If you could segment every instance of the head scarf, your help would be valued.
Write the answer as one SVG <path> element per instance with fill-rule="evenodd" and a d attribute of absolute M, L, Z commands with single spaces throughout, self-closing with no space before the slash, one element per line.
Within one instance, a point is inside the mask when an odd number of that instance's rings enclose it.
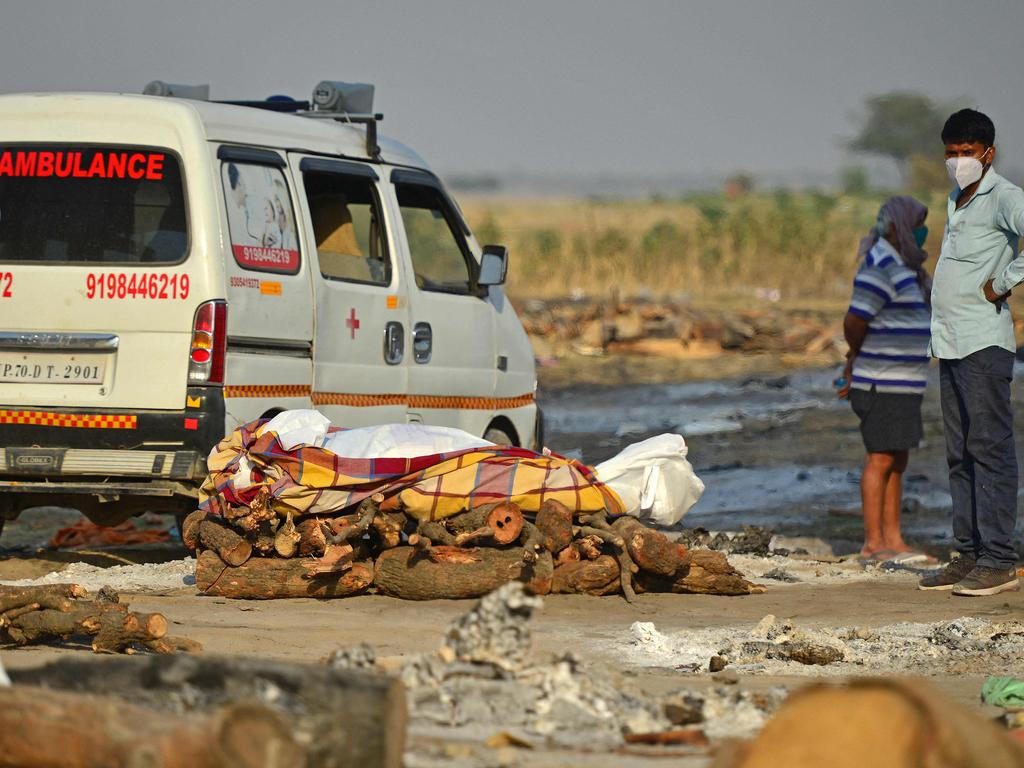
<path fill-rule="evenodd" d="M 863 258 L 878 241 L 881 237 L 888 236 L 890 228 L 894 228 L 894 238 L 890 243 L 900 255 L 905 265 L 916 274 L 926 301 L 930 299 L 931 279 L 923 265 L 929 254 L 917 245 L 913 230 L 922 224 L 928 213 L 927 207 L 912 196 L 894 196 L 885 201 L 879 211 L 876 222 L 868 236 L 862 239 L 858 251 L 858 257 Z"/>

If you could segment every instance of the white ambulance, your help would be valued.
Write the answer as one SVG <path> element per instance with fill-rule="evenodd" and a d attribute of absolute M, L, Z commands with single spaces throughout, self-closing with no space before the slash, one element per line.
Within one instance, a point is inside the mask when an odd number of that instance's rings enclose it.
<path fill-rule="evenodd" d="M 526 334 L 502 290 L 508 258 L 502 246 L 479 247 L 454 201 L 423 160 L 401 144 L 377 138 L 371 87 L 323 82 L 310 101 L 218 102 L 144 95 L 52 94 L 0 96 L 0 523 L 29 507 L 55 504 L 76 507 L 100 523 L 111 524 L 143 510 L 185 512 L 192 506 L 211 446 L 238 425 L 291 408 L 316 408 L 341 427 L 410 422 L 452 426 L 500 443 L 533 447 L 541 440 L 533 358 Z M 159 82 L 149 92 L 173 91 Z"/>

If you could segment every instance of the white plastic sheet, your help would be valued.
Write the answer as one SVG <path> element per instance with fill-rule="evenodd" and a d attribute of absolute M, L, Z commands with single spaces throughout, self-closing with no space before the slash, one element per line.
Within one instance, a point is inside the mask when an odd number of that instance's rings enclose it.
<path fill-rule="evenodd" d="M 330 421 L 316 410 L 287 410 L 268 422 L 267 428 L 277 433 L 282 447 L 291 450 L 301 445 L 310 445 L 324 448 L 339 456 L 349 458 L 412 458 L 475 448 L 490 447 L 495 444 L 454 428 L 416 424 L 389 424 L 344 430 L 327 435 Z"/>
<path fill-rule="evenodd" d="M 677 434 L 662 434 L 628 446 L 617 455 L 595 467 L 597 477 L 619 494 L 627 509 L 626 513 L 667 527 L 678 523 L 689 509 L 699 500 L 705 489 L 704 483 L 697 476 L 687 458 L 688 451 L 684 438 Z"/>

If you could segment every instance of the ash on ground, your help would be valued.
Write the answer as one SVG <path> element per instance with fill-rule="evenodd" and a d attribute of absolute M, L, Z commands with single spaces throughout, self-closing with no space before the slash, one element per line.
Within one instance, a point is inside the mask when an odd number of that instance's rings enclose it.
<path fill-rule="evenodd" d="M 752 629 L 725 627 L 694 630 L 670 635 L 662 633 L 650 622 L 635 622 L 631 627 L 631 637 L 621 648 L 632 663 L 653 666 L 670 666 L 684 672 L 703 673 L 729 668 L 747 673 L 821 676 L 871 674 L 953 674 L 980 669 L 1002 669 L 1007 675 L 1024 667 L 1024 623 L 1017 621 L 991 622 L 973 616 L 931 623 L 898 623 L 875 628 L 846 627 L 832 628 L 806 628 L 768 614 Z"/>
<path fill-rule="evenodd" d="M 759 729 L 787 695 L 784 688 L 751 693 L 733 686 L 716 686 L 702 694 L 680 690 L 659 696 L 639 692 L 631 677 L 604 666 L 583 663 L 570 652 L 541 659 L 530 654 L 530 615 L 542 607 L 542 599 L 526 594 L 521 584 L 509 583 L 482 599 L 470 612 L 452 622 L 438 652 L 409 656 L 390 666 L 384 658 L 376 662 L 380 668 L 396 671 L 408 688 L 411 744 L 423 744 L 445 740 L 484 745 L 498 734 L 517 745 L 540 749 L 607 750 L 621 747 L 626 733 L 656 733 L 690 726 L 700 728 L 710 737 L 747 735 Z M 366 667 L 373 654 L 365 645 L 334 652 L 327 661 L 335 668 Z M 419 749 L 408 764 L 419 766 L 435 765 L 432 756 Z M 443 750 L 435 758 L 443 763 Z"/>

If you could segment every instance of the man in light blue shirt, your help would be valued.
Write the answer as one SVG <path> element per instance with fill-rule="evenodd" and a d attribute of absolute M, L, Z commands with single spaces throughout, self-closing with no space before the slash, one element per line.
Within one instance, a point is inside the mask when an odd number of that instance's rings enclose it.
<path fill-rule="evenodd" d="M 1010 394 L 1015 354 L 1014 328 L 1006 300 L 1012 289 L 1024 280 L 1024 258 L 1018 254 L 1019 238 L 1024 232 L 1024 192 L 993 171 L 995 130 L 990 118 L 974 110 L 960 110 L 948 119 L 942 131 L 947 169 L 955 186 L 948 200 L 948 219 L 932 288 L 931 353 L 940 360 L 941 398 L 953 510 L 953 531 L 959 555 L 946 568 L 919 581 L 920 589 L 949 590 L 958 595 L 991 595 L 1019 589 L 1016 573 L 1017 557 L 1013 537 L 1017 516 L 1018 475 Z"/>

